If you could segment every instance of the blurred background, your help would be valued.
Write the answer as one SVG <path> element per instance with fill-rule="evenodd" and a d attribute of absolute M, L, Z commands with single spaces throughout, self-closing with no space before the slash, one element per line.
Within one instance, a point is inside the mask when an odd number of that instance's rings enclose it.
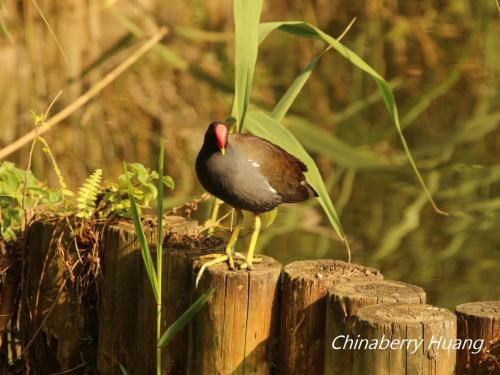
<path fill-rule="evenodd" d="M 451 215 L 442 217 L 433 211 L 408 164 L 393 125 L 371 79 L 332 51 L 322 58 L 284 123 L 314 156 L 325 179 L 351 245 L 354 262 L 377 267 L 389 278 L 421 285 L 429 292 L 428 302 L 449 308 L 466 301 L 500 298 L 500 78 L 500 11 L 495 0 L 465 1 L 448 0 L 375 0 L 331 1 L 274 0 L 265 2 L 262 21 L 305 20 L 338 37 L 354 17 L 358 18 L 342 41 L 393 84 L 407 141 L 439 206 Z M 232 99 L 233 75 L 232 2 L 228 0 L 140 0 L 128 1 L 68 0 L 61 1 L 0 0 L 0 148 L 34 128 L 32 112 L 43 113 L 60 89 L 64 92 L 51 111 L 52 115 L 76 99 L 126 57 L 160 26 L 168 26 L 169 32 L 165 39 L 86 106 L 45 135 L 69 186 L 75 190 L 94 169 L 103 168 L 106 179 L 115 179 L 122 171 L 122 161 L 137 162 L 156 168 L 160 135 L 167 138 L 167 171 L 177 183 L 167 202 L 171 208 L 196 199 L 203 193 L 194 173 L 194 162 L 208 122 L 228 116 Z M 312 202 L 281 207 L 276 222 L 262 233 L 257 249 L 285 263 L 301 259 L 328 258 L 346 259 L 346 250 L 325 218 L 319 204 Z M 275 32 L 261 45 L 252 95 L 253 105 L 270 111 L 300 71 L 326 47 L 322 43 Z M 31 165 L 36 176 L 57 187 L 57 178 L 47 157 L 37 148 Z M 29 146 L 8 157 L 22 168 L 26 168 Z M 207 216 L 210 202 L 202 202 L 193 216 L 203 222 Z"/>

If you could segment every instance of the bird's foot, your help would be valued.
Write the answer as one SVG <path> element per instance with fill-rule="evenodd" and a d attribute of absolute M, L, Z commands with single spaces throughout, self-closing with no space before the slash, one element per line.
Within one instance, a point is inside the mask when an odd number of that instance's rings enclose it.
<path fill-rule="evenodd" d="M 235 252 L 234 255 L 235 258 L 244 261 L 239 266 L 240 269 L 245 269 L 252 270 L 253 268 L 253 264 L 256 263 L 261 263 L 263 259 L 261 258 L 253 258 L 251 262 L 248 262 L 247 256 L 237 252 Z"/>
<path fill-rule="evenodd" d="M 195 285 L 197 287 L 202 276 L 205 270 L 209 267 L 213 266 L 217 264 L 222 263 L 227 261 L 230 269 L 233 270 L 235 269 L 234 264 L 234 260 L 232 255 L 222 254 L 208 254 L 199 258 L 211 259 L 209 258 L 213 259 L 203 263 L 199 270 L 196 278 Z"/>
<path fill-rule="evenodd" d="M 203 260 L 219 260 L 214 264 L 221 263 L 224 261 L 227 260 L 228 261 L 228 265 L 231 270 L 235 269 L 234 261 L 231 249 L 226 248 L 226 250 L 224 254 L 218 253 L 212 253 L 200 256 L 198 259 Z M 225 260 L 220 260 L 220 259 L 226 256 Z M 212 261 L 207 262 L 208 263 Z"/>
<path fill-rule="evenodd" d="M 216 259 L 221 257 L 226 254 L 222 253 L 211 253 L 209 254 L 202 255 L 197 258 L 200 260 L 205 260 Z"/>
<path fill-rule="evenodd" d="M 199 257 L 199 259 L 203 260 L 208 259 L 212 259 L 203 263 L 198 272 L 195 285 L 197 287 L 203 273 L 208 267 L 221 263 L 226 262 L 227 260 L 230 270 L 234 270 L 235 268 L 232 245 L 233 246 L 235 245 L 230 242 L 226 247 L 224 254 L 216 253 L 207 254 Z"/>

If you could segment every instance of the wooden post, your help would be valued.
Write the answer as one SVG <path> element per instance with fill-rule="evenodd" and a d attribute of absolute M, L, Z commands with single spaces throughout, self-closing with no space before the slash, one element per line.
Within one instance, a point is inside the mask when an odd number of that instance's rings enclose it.
<path fill-rule="evenodd" d="M 349 340 L 345 340 L 344 344 L 349 345 L 353 350 L 352 370 L 345 372 L 349 374 L 380 375 L 392 374 L 405 375 L 454 375 L 455 369 L 456 351 L 452 348 L 456 341 L 456 316 L 448 310 L 424 304 L 382 304 L 366 306 L 359 309 L 348 332 Z"/>
<path fill-rule="evenodd" d="M 324 348 L 326 297 L 328 288 L 336 284 L 364 278 L 383 279 L 382 275 L 378 270 L 351 263 L 333 260 L 310 260 L 293 262 L 285 267 L 282 280 L 281 317 L 279 348 L 279 366 L 280 374 L 310 374 L 315 375 L 323 373 L 324 365 Z"/>
<path fill-rule="evenodd" d="M 129 373 L 135 373 L 136 369 L 143 368 L 145 372 L 152 373 L 154 360 L 154 334 L 141 334 L 142 329 L 141 325 L 146 319 L 153 326 L 153 316 L 151 307 L 155 302 L 150 288 L 143 282 L 142 261 L 133 226 L 129 223 L 118 223 L 104 227 L 102 246 L 102 254 L 103 272 L 100 289 L 99 314 L 100 327 L 99 332 L 97 367 L 100 374 L 117 374 L 120 370 L 119 364 L 124 366 Z M 154 238 L 149 230 L 148 237 L 148 242 L 153 242 Z"/>
<path fill-rule="evenodd" d="M 487 301 L 483 302 L 472 302 L 462 304 L 456 307 L 457 322 L 458 328 L 458 337 L 463 343 L 463 347 L 461 347 L 457 354 L 457 375 L 470 374 L 470 375 L 489 374 L 500 373 L 500 363 L 490 355 L 500 355 L 500 301 Z"/>
<path fill-rule="evenodd" d="M 390 303 L 409 303 L 424 304 L 426 301 L 426 292 L 420 287 L 400 282 L 385 280 L 361 280 L 347 283 L 336 284 L 328 290 L 328 296 L 326 316 L 325 343 L 325 362 L 324 375 L 350 374 L 352 370 L 352 360 L 353 352 L 348 349 L 336 349 L 332 348 L 332 342 L 335 338 L 346 335 L 348 331 L 347 327 L 352 323 L 353 317 L 361 307 L 377 304 Z M 337 348 L 344 341 L 340 339 L 335 339 Z"/>
<path fill-rule="evenodd" d="M 164 244 L 166 255 L 166 266 L 164 270 L 166 274 L 164 283 L 166 289 L 163 296 L 164 316 L 164 328 L 168 327 L 188 309 L 191 301 L 190 294 L 190 287 L 193 282 L 192 275 L 193 263 L 202 255 L 209 253 L 219 252 L 222 254 L 224 250 L 224 243 L 219 237 L 211 237 L 204 239 L 199 239 L 195 237 L 172 233 L 167 236 Z M 187 370 L 189 332 L 187 328 L 179 332 L 165 348 L 162 357 L 162 368 L 166 374 L 185 374 Z"/>
<path fill-rule="evenodd" d="M 232 374 L 270 374 L 272 365 L 272 351 L 276 337 L 276 331 L 279 283 L 281 264 L 269 257 L 259 255 L 263 261 L 254 265 L 253 271 L 230 271 L 226 264 L 219 264 L 206 270 L 197 289 L 193 284 L 191 292 L 194 299 L 211 288 L 215 288 L 215 293 L 206 307 L 196 315 L 191 324 L 192 332 L 190 339 L 190 348 L 189 375 Z M 197 272 L 196 266 L 193 272 Z"/>
<path fill-rule="evenodd" d="M 85 302 L 78 284 L 82 268 L 78 261 L 77 253 L 70 235 L 71 231 L 65 219 L 60 218 L 36 220 L 29 228 L 24 265 L 21 314 L 21 327 L 23 354 L 26 364 L 34 374 L 45 374 L 69 370 L 84 363 L 88 363 L 87 369 L 91 369 L 95 358 L 95 333 L 89 329 L 90 324 L 95 324 L 96 318 L 95 307 Z M 93 283 L 89 288 L 93 288 Z"/>
<path fill-rule="evenodd" d="M 102 244 L 102 253 L 103 275 L 100 285 L 99 316 L 99 338 L 98 343 L 97 366 L 100 374 L 120 374 L 119 362 L 127 369 L 130 374 L 151 374 L 155 372 L 155 357 L 156 339 L 155 326 L 156 306 L 151 288 L 146 273 L 133 226 L 130 222 L 126 221 L 107 226 L 104 230 Z M 197 226 L 196 222 L 177 217 L 167 217 L 164 222 L 167 233 L 181 235 L 192 236 L 196 234 Z M 165 308 L 165 330 L 169 311 L 168 301 L 169 295 L 168 290 L 163 297 L 163 304 Z M 146 231 L 148 242 L 154 243 L 156 239 L 153 230 L 149 227 Z M 179 364 L 175 356 L 165 355 L 165 362 Z M 164 288 L 168 288 L 173 274 L 164 278 Z M 156 259 L 153 248 L 151 258 Z M 190 285 L 184 285 L 185 292 Z M 166 264 L 163 270 L 169 270 Z"/>

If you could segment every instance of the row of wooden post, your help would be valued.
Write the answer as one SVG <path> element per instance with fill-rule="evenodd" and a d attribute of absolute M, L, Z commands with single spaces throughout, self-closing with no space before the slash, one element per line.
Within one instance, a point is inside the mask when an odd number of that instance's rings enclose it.
<path fill-rule="evenodd" d="M 492 355 L 500 343 L 500 301 L 469 303 L 458 306 L 455 315 L 448 310 L 427 305 L 425 291 L 420 287 L 384 279 L 378 270 L 351 263 L 331 260 L 315 260 L 294 262 L 284 267 L 272 258 L 264 255 L 253 271 L 229 271 L 225 264 L 216 265 L 205 272 L 198 287 L 194 286 L 194 277 L 199 267 L 198 257 L 206 253 L 223 250 L 223 243 L 214 239 L 203 241 L 196 238 L 196 224 L 179 218 L 170 218 L 166 247 L 163 306 L 165 310 L 163 325 L 165 329 L 183 313 L 196 298 L 210 288 L 216 290 L 211 300 L 195 317 L 188 328 L 180 332 L 165 349 L 162 357 L 165 374 L 369 374 L 484 374 L 498 364 Z M 154 328 L 155 304 L 131 225 L 118 224 L 104 227 L 101 243 L 102 276 L 99 283 L 98 308 L 97 368 L 101 374 L 121 374 L 121 365 L 131 374 L 148 374 L 154 372 L 155 338 Z M 51 353 L 59 370 L 71 369 L 80 357 L 85 317 L 67 318 L 72 311 L 83 311 L 80 300 L 72 294 L 69 280 L 61 290 L 59 276 L 66 266 L 57 254 L 46 259 L 53 245 L 50 239 L 53 225 L 37 225 L 28 242 L 28 275 L 32 274 L 33 284 L 28 277 L 25 299 L 41 290 L 40 302 L 47 301 L 47 307 L 63 293 L 65 298 L 51 310 L 49 316 L 40 315 L 26 324 L 27 338 L 36 335 L 38 344 L 31 344 L 33 361 L 43 363 L 46 353 Z M 446 349 L 458 339 L 472 341 L 484 338 L 484 344 L 480 351 Z M 386 346 L 397 340 L 411 342 L 410 346 L 394 348 Z M 53 336 L 56 340 L 53 348 L 47 346 Z M 368 348 L 374 341 L 379 347 Z M 47 311 L 43 305 L 36 311 Z"/>
<path fill-rule="evenodd" d="M 208 269 L 197 289 L 192 282 L 200 264 L 196 257 L 210 248 L 188 253 L 183 250 L 168 248 L 167 264 L 171 265 L 167 276 L 170 292 L 176 295 L 170 303 L 183 300 L 183 309 L 188 303 L 187 294 L 193 300 L 210 288 L 216 288 L 216 293 L 205 309 L 196 316 L 182 345 L 175 349 L 186 354 L 174 373 L 180 373 L 187 363 L 187 373 L 192 374 L 400 374 L 458 374 L 473 373 L 485 364 L 480 359 L 483 353 L 471 354 L 475 349 L 449 350 L 457 341 L 457 316 L 459 320 L 459 339 L 485 339 L 485 348 L 500 332 L 500 301 L 467 304 L 457 307 L 457 315 L 448 310 L 426 304 L 426 293 L 421 287 L 384 279 L 378 270 L 356 264 L 333 260 L 314 260 L 293 262 L 285 267 L 266 255 L 253 271 L 229 271 L 224 263 Z M 362 345 L 367 345 L 367 338 L 379 348 L 363 350 Z M 400 342 L 407 344 L 395 349 L 383 345 Z M 347 337 L 353 340 L 352 346 L 341 349 Z M 181 311 L 177 311 L 169 317 L 169 324 Z M 191 288 L 188 294 L 184 288 Z"/>

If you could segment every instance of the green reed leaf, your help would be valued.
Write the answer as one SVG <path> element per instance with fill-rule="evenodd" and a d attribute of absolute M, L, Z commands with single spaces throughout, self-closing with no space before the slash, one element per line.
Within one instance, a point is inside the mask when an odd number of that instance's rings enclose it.
<path fill-rule="evenodd" d="M 432 205 L 436 212 L 447 215 L 437 207 L 425 182 L 417 167 L 402 131 L 395 98 L 389 83 L 355 53 L 345 46 L 340 42 L 317 28 L 305 22 L 299 21 L 291 21 L 289 22 L 273 22 L 260 24 L 259 31 L 259 43 L 263 41 L 272 31 L 277 29 L 284 32 L 303 37 L 318 39 L 322 40 L 338 52 L 342 56 L 347 59 L 354 65 L 372 77 L 375 81 L 384 101 L 386 107 L 394 123 L 409 162 L 417 178 L 425 193 L 427 198 Z"/>
<path fill-rule="evenodd" d="M 239 133 L 242 130 L 249 101 L 258 50 L 259 21 L 262 5 L 262 0 L 234 0 L 235 43 L 235 83 L 234 104 L 231 115 L 237 119 Z"/>

